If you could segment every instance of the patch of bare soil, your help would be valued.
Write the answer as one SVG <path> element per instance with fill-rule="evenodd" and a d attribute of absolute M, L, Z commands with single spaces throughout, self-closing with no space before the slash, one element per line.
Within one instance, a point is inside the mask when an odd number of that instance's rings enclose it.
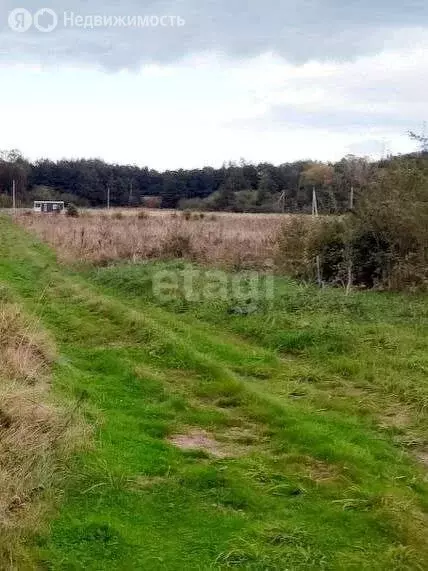
<path fill-rule="evenodd" d="M 312 458 L 311 457 L 308 461 L 306 468 L 307 469 L 307 473 L 310 479 L 317 483 L 327 483 L 336 480 L 339 476 L 339 470 L 334 466 L 323 461 Z"/>
<path fill-rule="evenodd" d="M 395 407 L 387 410 L 380 418 L 380 425 L 382 428 L 386 428 L 405 429 L 413 424 L 412 416 L 408 410 L 401 408 Z"/>
<path fill-rule="evenodd" d="M 212 456 L 217 458 L 238 457 L 246 455 L 257 446 L 263 443 L 267 438 L 260 434 L 256 426 L 249 424 L 246 426 L 233 426 L 221 431 L 215 436 L 204 430 L 197 428 L 192 428 L 188 432 L 174 435 L 169 438 L 169 442 L 184 450 L 201 450 Z"/>
<path fill-rule="evenodd" d="M 194 429 L 185 434 L 177 434 L 170 437 L 169 440 L 172 444 L 181 449 L 186 450 L 201 450 L 212 456 L 219 458 L 223 458 L 231 456 L 230 452 L 220 443 L 214 437 L 204 430 Z"/>
<path fill-rule="evenodd" d="M 428 448 L 423 448 L 425 449 L 415 450 L 415 456 L 427 469 L 428 467 Z"/>

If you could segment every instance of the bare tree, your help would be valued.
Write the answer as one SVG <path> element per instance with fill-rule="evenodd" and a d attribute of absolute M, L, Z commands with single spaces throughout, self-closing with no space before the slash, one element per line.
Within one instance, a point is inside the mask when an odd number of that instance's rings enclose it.
<path fill-rule="evenodd" d="M 418 143 L 420 150 L 421 153 L 428 153 L 428 137 L 426 134 L 426 122 L 423 123 L 423 128 L 421 134 L 418 134 L 412 131 L 408 132 L 410 138 Z"/>

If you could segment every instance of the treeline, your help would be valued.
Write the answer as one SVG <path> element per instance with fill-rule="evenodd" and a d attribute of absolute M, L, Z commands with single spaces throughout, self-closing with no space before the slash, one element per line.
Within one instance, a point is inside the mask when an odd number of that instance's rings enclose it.
<path fill-rule="evenodd" d="M 377 178 L 382 171 L 403 158 L 392 158 L 379 162 L 371 162 L 363 158 L 348 156 L 336 163 L 324 163 L 309 161 L 300 161 L 277 166 L 267 163 L 252 165 L 242 161 L 238 164 L 231 163 L 218 169 L 207 167 L 201 169 L 158 172 L 147 168 L 108 164 L 100 160 L 63 160 L 55 162 L 45 159 L 30 163 L 16 151 L 0 153 L 0 207 L 10 207 L 12 202 L 12 181 L 16 181 L 17 204 L 21 206 L 30 206 L 34 200 L 46 200 L 57 199 L 84 207 L 105 207 L 109 193 L 111 205 L 120 207 L 145 205 L 172 208 L 253 212 L 311 212 L 314 188 L 320 213 L 340 213 L 349 210 L 351 199 L 351 188 L 355 198 Z M 421 153 L 411 157 L 423 170 L 428 164 L 427 154 Z"/>
<path fill-rule="evenodd" d="M 12 181 L 16 180 L 16 192 L 18 204 L 22 206 L 30 205 L 36 199 L 59 199 L 74 203 L 79 206 L 97 207 L 106 206 L 108 191 L 112 206 L 135 206 L 147 203 L 165 208 L 186 208 L 216 210 L 259 212 L 306 212 L 311 210 L 313 189 L 316 188 L 320 212 L 342 212 L 348 208 L 351 186 L 357 192 L 368 184 L 379 165 L 351 155 L 332 165 L 309 161 L 300 161 L 276 166 L 266 163 L 255 165 L 244 163 L 225 165 L 218 169 L 206 167 L 201 169 L 158 172 L 148 168 L 108 164 L 100 160 L 63 160 L 55 162 L 45 159 L 30 163 L 16 151 L 0 153 L 0 207 L 10 207 L 12 198 Z"/>

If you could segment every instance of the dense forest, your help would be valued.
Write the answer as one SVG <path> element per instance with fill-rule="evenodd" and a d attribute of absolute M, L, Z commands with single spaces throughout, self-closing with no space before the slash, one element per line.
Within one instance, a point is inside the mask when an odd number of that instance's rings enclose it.
<path fill-rule="evenodd" d="M 134 206 L 143 205 L 155 207 L 256 212 L 309 212 L 312 207 L 313 188 L 317 191 L 319 212 L 343 212 L 349 209 L 352 188 L 355 196 L 391 164 L 405 159 L 401 157 L 390 157 L 378 163 L 350 155 L 335 164 L 309 161 L 286 163 L 277 166 L 267 163 L 255 165 L 242 161 L 238 164 L 230 163 L 218 169 L 207 167 L 201 169 L 158 172 L 150 169 L 129 165 L 108 164 L 99 159 L 63 160 L 55 162 L 45 159 L 30 163 L 17 151 L 5 151 L 0 154 L 0 207 L 10 207 L 12 203 L 12 182 L 16 180 L 16 196 L 18 206 L 30 206 L 35 199 L 58 199 L 84 207 L 98 207 L 106 205 L 108 192 L 112 206 Z M 416 162 L 419 167 L 426 169 L 428 165 L 428 153 L 419 153 L 405 158 Z"/>

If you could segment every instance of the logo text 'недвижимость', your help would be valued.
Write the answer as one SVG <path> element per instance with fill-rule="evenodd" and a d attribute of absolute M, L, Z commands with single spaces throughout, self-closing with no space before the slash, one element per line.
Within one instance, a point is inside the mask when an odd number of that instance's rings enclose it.
<path fill-rule="evenodd" d="M 115 15 L 102 15 L 98 14 L 86 15 L 76 14 L 73 12 L 67 11 L 62 14 L 62 28 L 69 28 L 95 29 L 106 28 L 134 28 L 181 27 L 185 25 L 185 19 L 179 16 L 167 15 L 135 15 L 131 16 Z M 22 8 L 17 8 L 9 13 L 8 21 L 9 27 L 12 31 L 20 33 L 26 32 L 33 29 L 43 33 L 48 33 L 53 31 L 60 25 L 61 19 L 57 12 L 49 8 L 42 8 L 32 13 L 28 9 Z"/>

